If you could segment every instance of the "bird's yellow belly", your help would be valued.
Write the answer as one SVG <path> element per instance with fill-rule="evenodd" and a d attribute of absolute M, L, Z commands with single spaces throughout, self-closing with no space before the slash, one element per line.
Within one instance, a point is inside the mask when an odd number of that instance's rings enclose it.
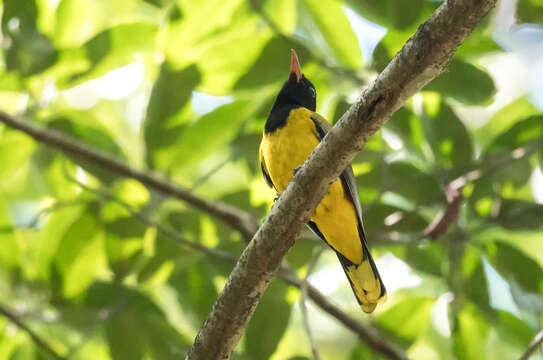
<path fill-rule="evenodd" d="M 310 117 L 303 113 L 299 114 L 292 113 L 299 110 L 293 110 L 286 126 L 277 130 L 271 134 L 265 134 L 262 142 L 261 149 L 265 164 L 272 181 L 278 192 L 284 191 L 293 176 L 293 170 L 302 165 L 319 142 L 314 125 Z M 338 251 L 355 264 L 360 264 L 362 260 L 362 248 L 358 230 L 357 216 L 353 205 L 346 196 L 339 178 L 331 186 L 327 194 L 318 206 L 312 218 L 330 246 Z"/>

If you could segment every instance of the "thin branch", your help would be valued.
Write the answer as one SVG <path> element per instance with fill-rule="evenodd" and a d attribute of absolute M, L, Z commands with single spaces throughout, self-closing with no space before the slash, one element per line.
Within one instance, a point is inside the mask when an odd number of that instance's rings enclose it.
<path fill-rule="evenodd" d="M 166 195 L 183 200 L 216 218 L 223 221 L 242 233 L 243 236 L 250 239 L 256 231 L 259 223 L 252 215 L 224 202 L 207 200 L 196 195 L 188 189 L 160 178 L 148 171 L 135 169 L 99 150 L 85 144 L 58 131 L 43 128 L 0 111 L 0 121 L 8 126 L 24 132 L 36 140 L 99 165 L 122 175 L 136 180 L 149 187 L 159 191 Z"/>
<path fill-rule="evenodd" d="M 328 297 L 323 294 L 310 284 L 307 287 L 309 298 L 323 310 L 334 317 L 348 329 L 357 334 L 360 340 L 368 344 L 374 351 L 383 355 L 391 359 L 400 360 L 407 360 L 407 357 L 403 351 L 387 340 L 373 328 L 363 324 L 358 320 L 354 318 L 342 310 L 330 301 Z M 280 267 L 277 272 L 277 276 L 296 287 L 301 288 L 302 284 L 302 280 L 297 277 L 295 273 L 284 268 Z"/>
<path fill-rule="evenodd" d="M 329 187 L 369 139 L 405 101 L 440 73 L 450 61 L 456 49 L 495 4 L 497 0 L 449 0 L 441 5 L 426 23 L 422 25 L 374 82 L 365 89 L 357 101 L 330 131 L 311 155 L 302 168 L 298 170 L 241 256 L 187 355 L 187 359 L 229 359 L 270 280 L 295 240 L 302 226 L 308 221 Z"/>
<path fill-rule="evenodd" d="M 528 360 L 535 351 L 539 348 L 541 349 L 541 347 L 543 343 L 543 329 L 536 334 L 536 335 L 532 341 L 529 345 L 526 351 L 519 359 L 520 360 Z"/>
<path fill-rule="evenodd" d="M 5 317 L 23 331 L 27 333 L 34 343 L 40 348 L 51 355 L 55 358 L 61 360 L 65 360 L 68 359 L 61 355 L 57 352 L 41 337 L 31 329 L 23 322 L 19 318 L 15 313 L 7 308 L 8 307 L 0 303 L 0 314 Z"/>
<path fill-rule="evenodd" d="M 431 223 L 426 228 L 423 232 L 422 237 L 426 237 L 435 240 L 445 234 L 450 227 L 457 222 L 459 215 L 461 206 L 463 201 L 463 197 L 459 189 L 456 188 L 449 183 L 444 190 L 448 204 L 444 210 L 440 211 Z"/>
<path fill-rule="evenodd" d="M 431 222 L 417 238 L 429 238 L 434 240 L 445 234 L 450 227 L 457 222 L 463 199 L 461 192 L 462 188 L 469 183 L 473 183 L 487 177 L 496 171 L 502 170 L 507 166 L 532 154 L 539 150 L 543 141 L 542 137 L 514 150 L 508 154 L 492 161 L 480 162 L 481 169 L 473 170 L 466 173 L 452 180 L 446 185 L 444 190 L 448 206 L 438 213 Z M 398 222 L 406 215 L 406 212 L 398 211 L 385 218 L 385 225 L 392 225 Z M 425 203 L 435 202 L 434 198 Z M 417 212 L 416 209 L 407 213 Z M 418 208 L 422 205 L 418 203 Z M 398 243 L 397 240 L 392 242 Z"/>
<path fill-rule="evenodd" d="M 304 327 L 307 334 L 314 360 L 321 360 L 315 340 L 312 334 L 308 316 L 307 312 L 306 299 L 307 299 L 308 279 L 312 272 L 325 248 L 323 245 L 314 256 L 308 266 L 306 275 L 303 280 L 302 285 L 300 289 L 301 295 L 300 306 Z"/>

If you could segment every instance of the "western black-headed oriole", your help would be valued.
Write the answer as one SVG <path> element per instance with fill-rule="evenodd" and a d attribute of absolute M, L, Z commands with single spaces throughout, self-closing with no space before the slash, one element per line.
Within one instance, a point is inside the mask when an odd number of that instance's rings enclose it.
<path fill-rule="evenodd" d="M 289 77 L 278 94 L 265 125 L 262 141 L 260 145 L 260 161 L 263 174 L 268 185 L 280 193 L 286 188 L 291 179 L 296 168 L 302 165 L 318 144 L 325 136 L 330 127 L 326 119 L 316 113 L 316 92 L 312 83 L 302 74 L 296 53 L 291 49 L 291 64 Z M 317 207 L 307 226 L 334 250 L 346 274 L 355 295 L 363 311 L 371 314 L 377 305 L 386 299 L 386 291 L 373 259 L 368 249 L 362 223 L 362 212 L 354 176 L 350 165 L 331 186 L 327 194 Z"/>

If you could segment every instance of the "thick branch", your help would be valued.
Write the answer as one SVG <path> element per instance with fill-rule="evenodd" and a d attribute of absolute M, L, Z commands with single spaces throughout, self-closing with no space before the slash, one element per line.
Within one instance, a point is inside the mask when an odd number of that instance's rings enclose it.
<path fill-rule="evenodd" d="M 324 311 L 334 317 L 348 329 L 354 332 L 361 340 L 365 342 L 376 351 L 388 356 L 392 359 L 402 360 L 406 358 L 404 354 L 392 344 L 382 339 L 372 328 L 361 325 L 359 322 L 333 304 L 320 292 L 306 281 L 299 278 L 294 271 L 285 266 L 281 265 L 277 272 L 277 276 L 287 283 L 303 291 L 304 284 L 305 282 L 305 290 L 309 298 Z M 93 193 L 108 200 L 115 202 L 121 206 L 133 216 L 139 219 L 143 224 L 155 228 L 167 237 L 181 245 L 203 253 L 210 256 L 232 263 L 235 263 L 237 259 L 232 255 L 219 249 L 208 247 L 202 244 L 184 238 L 182 234 L 175 230 L 164 226 L 157 222 L 150 219 L 146 216 L 112 194 L 104 190 L 92 188 L 82 183 L 71 177 L 69 179 L 85 190 Z"/>
<path fill-rule="evenodd" d="M 365 89 L 358 100 L 332 129 L 295 176 L 243 253 L 187 355 L 187 359 L 228 359 L 233 351 L 270 280 L 288 250 L 293 244 L 300 229 L 309 219 L 330 185 L 353 159 L 366 142 L 405 101 L 441 72 L 447 65 L 458 46 L 495 4 L 497 0 L 449 0 L 440 7 L 406 44 L 387 67 L 369 87 Z"/>
<path fill-rule="evenodd" d="M 123 175 L 136 174 L 133 178 L 156 190 L 163 193 L 186 201 L 206 212 L 210 208 L 214 210 L 209 213 L 226 221 L 227 224 L 236 229 L 246 229 L 242 232 L 249 240 L 255 232 L 249 234 L 250 226 L 242 227 L 236 225 L 253 223 L 251 215 L 238 209 L 223 217 L 215 214 L 221 214 L 222 204 L 213 203 L 193 195 L 197 200 L 192 202 L 176 194 L 177 185 L 158 179 L 151 175 L 140 176 L 140 171 L 130 168 L 96 149 L 89 146 L 82 146 L 75 140 L 64 134 L 52 130 L 40 128 L 26 121 L 15 118 L 0 111 L 0 121 L 11 127 L 23 131 L 37 140 L 47 145 L 58 148 L 64 152 L 76 155 L 82 153 L 79 149 L 83 147 L 86 155 L 85 159 L 110 170 L 117 171 Z M 372 348 L 376 344 L 375 350 L 384 354 L 402 354 L 391 344 L 380 340 L 373 330 L 361 326 L 352 318 L 327 300 L 325 296 L 313 287 L 309 285 L 308 290 L 309 297 L 317 305 L 359 336 L 361 340 L 367 342 Z M 225 260 L 235 262 L 236 260 L 233 256 L 214 251 L 218 249 L 207 248 L 200 244 L 186 243 L 182 235 L 176 231 L 163 227 L 149 219 L 140 217 L 141 215 L 132 209 L 133 215 L 146 224 L 153 227 L 180 243 L 193 249 Z M 300 288 L 301 280 L 289 269 L 282 267 L 279 277 L 294 286 Z M 402 359 L 402 356 L 389 356 L 393 359 Z M 236 216 L 240 217 L 234 221 L 226 220 Z M 150 182 L 144 180 L 152 177 L 154 180 Z M 180 192 L 187 193 L 185 189 L 181 188 Z M 156 184 L 165 183 L 157 188 Z M 100 196 L 107 196 L 103 192 Z M 118 201 L 112 197 L 112 201 Z"/>
<path fill-rule="evenodd" d="M 31 329 L 23 322 L 19 318 L 15 313 L 3 305 L 0 304 L 0 314 L 5 317 L 14 324 L 20 329 L 28 334 L 28 335 L 37 346 L 42 349 L 46 352 L 50 354 L 53 358 L 61 360 L 67 359 L 61 355 L 54 350 L 46 341 Z"/>
<path fill-rule="evenodd" d="M 246 238 L 251 238 L 257 229 L 257 222 L 253 216 L 237 208 L 223 202 L 207 200 L 196 195 L 186 188 L 172 183 L 158 177 L 149 172 L 132 168 L 120 161 L 96 149 L 75 140 L 55 130 L 44 129 L 29 122 L 21 120 L 0 111 L 0 121 L 8 126 L 22 131 L 31 136 L 36 140 L 63 151 L 72 154 L 123 175 L 137 180 L 148 187 L 155 189 L 165 194 L 185 201 L 214 217 L 227 223 L 240 232 Z"/>

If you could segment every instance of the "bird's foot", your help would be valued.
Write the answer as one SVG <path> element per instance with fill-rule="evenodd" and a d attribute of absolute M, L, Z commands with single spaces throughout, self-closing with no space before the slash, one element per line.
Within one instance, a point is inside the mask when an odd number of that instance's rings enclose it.
<path fill-rule="evenodd" d="M 300 170 L 302 166 L 300 166 L 302 165 L 298 166 L 294 169 L 293 170 L 293 176 L 297 174 L 296 173 Z"/>

